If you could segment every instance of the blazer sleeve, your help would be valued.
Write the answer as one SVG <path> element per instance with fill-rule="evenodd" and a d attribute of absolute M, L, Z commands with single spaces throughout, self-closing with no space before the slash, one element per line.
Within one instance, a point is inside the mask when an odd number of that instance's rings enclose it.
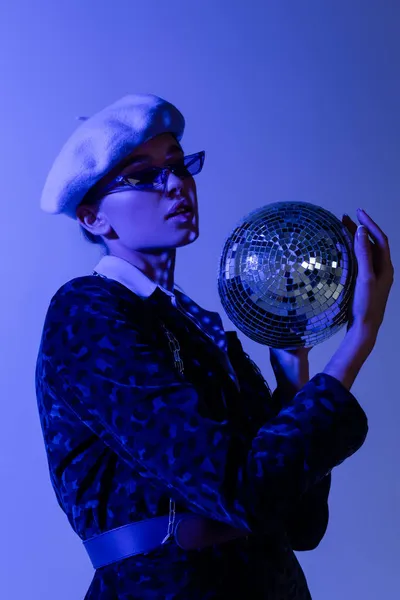
<path fill-rule="evenodd" d="M 328 525 L 329 515 L 328 499 L 331 485 L 331 472 L 310 487 L 290 506 L 285 522 L 285 528 L 292 548 L 297 551 L 306 551 L 315 549 L 324 536 Z M 283 406 L 276 389 L 272 395 L 268 385 L 258 367 L 244 350 L 236 332 L 227 331 L 228 351 L 232 364 L 238 377 L 241 389 L 245 396 L 244 400 L 249 407 L 249 422 L 254 421 L 253 428 L 258 428 L 264 422 L 281 411 Z"/>
<path fill-rule="evenodd" d="M 214 420 L 207 409 L 201 386 L 195 386 L 176 371 L 163 350 L 143 326 L 141 315 L 129 315 L 117 295 L 91 280 L 79 286 L 66 284 L 53 298 L 44 327 L 38 369 L 50 392 L 67 404 L 77 417 L 120 457 L 141 475 L 192 511 L 242 529 L 265 531 L 289 514 L 291 506 L 308 490 L 361 446 L 367 433 L 367 419 L 357 400 L 335 378 L 319 373 L 295 396 L 292 403 L 262 425 L 250 440 L 231 422 Z"/>
<path fill-rule="evenodd" d="M 307 551 L 314 550 L 319 544 L 323 538 L 327 529 L 329 518 L 329 511 L 328 500 L 331 483 L 331 474 L 328 474 L 303 495 L 299 500 L 292 508 L 286 521 L 286 529 L 292 548 L 297 551 Z"/>

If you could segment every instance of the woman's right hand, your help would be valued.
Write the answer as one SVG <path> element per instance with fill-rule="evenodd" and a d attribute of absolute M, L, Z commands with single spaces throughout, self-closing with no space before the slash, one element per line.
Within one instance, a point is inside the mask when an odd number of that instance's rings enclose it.
<path fill-rule="evenodd" d="M 360 225 L 358 229 L 355 222 L 346 214 L 343 218 L 343 223 L 354 237 L 354 248 L 358 264 L 358 272 L 349 319 L 348 330 L 357 329 L 361 336 L 374 343 L 383 320 L 388 299 L 394 278 L 394 269 L 391 259 L 389 243 L 387 236 L 365 211 L 358 209 L 357 214 Z M 373 241 L 369 241 L 369 236 Z"/>

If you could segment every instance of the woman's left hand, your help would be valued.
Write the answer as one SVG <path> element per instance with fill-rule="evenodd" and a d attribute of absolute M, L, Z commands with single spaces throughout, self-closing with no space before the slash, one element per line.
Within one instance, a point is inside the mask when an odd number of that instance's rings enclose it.
<path fill-rule="evenodd" d="M 308 358 L 311 348 L 300 347 L 293 349 L 280 349 L 270 348 L 270 362 L 276 378 L 277 384 L 277 390 L 283 402 L 290 402 L 294 396 L 309 380 L 309 362 Z"/>

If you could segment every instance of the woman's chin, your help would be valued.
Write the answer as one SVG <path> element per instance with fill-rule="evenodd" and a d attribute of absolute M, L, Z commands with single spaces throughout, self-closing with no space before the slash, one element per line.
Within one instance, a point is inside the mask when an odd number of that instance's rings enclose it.
<path fill-rule="evenodd" d="M 178 237 L 177 235 L 176 243 L 174 244 L 176 248 L 185 246 L 190 244 L 197 240 L 198 236 L 199 238 L 199 233 L 198 229 L 194 230 L 192 228 L 192 230 L 184 232 Z"/>

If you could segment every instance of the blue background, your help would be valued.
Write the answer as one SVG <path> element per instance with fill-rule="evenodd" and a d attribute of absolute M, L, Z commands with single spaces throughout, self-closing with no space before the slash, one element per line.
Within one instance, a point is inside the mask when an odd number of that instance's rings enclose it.
<path fill-rule="evenodd" d="M 10 600 L 82 600 L 93 572 L 83 548 L 57 504 L 49 480 L 34 391 L 34 367 L 44 316 L 52 294 L 69 278 L 90 272 L 98 258 L 98 250 L 83 241 L 73 220 L 41 214 L 39 207 L 41 189 L 54 157 L 77 124 L 75 117 L 94 113 L 127 93 L 152 92 L 175 103 L 188 119 L 184 145 L 186 152 L 207 151 L 206 167 L 198 180 L 201 234 L 196 244 L 178 251 L 176 279 L 189 295 L 207 308 L 221 311 L 216 285 L 217 266 L 224 239 L 241 216 L 263 204 L 284 200 L 303 200 L 322 205 L 340 217 L 344 211 L 354 217 L 357 206 L 367 209 L 390 237 L 394 266 L 399 263 L 400 5 L 397 0 L 188 1 L 66 0 L 13 1 L 0 8 L 0 144 L 2 249 L 1 268 L 1 361 L 0 512 L 1 518 L 0 569 L 1 597 Z M 375 351 L 363 369 L 353 390 L 370 417 L 370 434 L 362 450 L 334 472 L 330 527 L 318 550 L 299 555 L 315 600 L 393 599 L 398 597 L 400 520 L 399 445 L 399 292 L 395 284 Z M 323 368 L 342 338 L 343 331 L 311 353 L 312 374 Z M 267 349 L 240 336 L 245 347 L 274 386 Z M 225 326 L 234 328 L 224 316 Z"/>

